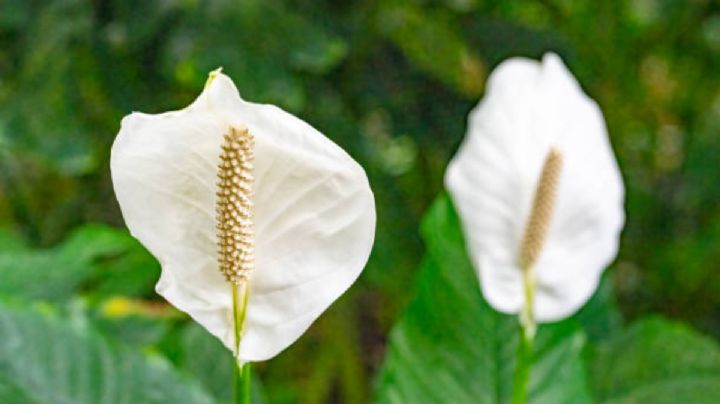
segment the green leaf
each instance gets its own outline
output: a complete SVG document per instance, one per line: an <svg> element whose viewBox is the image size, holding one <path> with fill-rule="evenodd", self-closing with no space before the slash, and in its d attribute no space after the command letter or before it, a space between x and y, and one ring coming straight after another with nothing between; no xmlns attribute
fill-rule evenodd
<svg viewBox="0 0 720 404"><path fill-rule="evenodd" d="M92 267L82 262L69 260L65 260L56 249L48 250L34 250L0 253L0 296L8 296L25 299L62 300L71 295L79 284L92 273Z"/></svg>
<svg viewBox="0 0 720 404"><path fill-rule="evenodd" d="M94 235L90 233L88 243L95 244L97 251L88 259L95 267L95 275L98 283L94 294L102 296L122 295L127 296L145 296L149 294L154 295L153 288L160 275L160 266L156 259L134 238L125 230L121 230L108 227L98 227ZM99 239L103 236L107 237L104 246L99 245Z"/></svg>
<svg viewBox="0 0 720 404"><path fill-rule="evenodd" d="M233 392L231 383L235 364L231 353L219 340L197 324L190 322L182 330L180 336L181 352L182 356L180 366L183 371L197 379L201 384L217 398L226 401L231 401Z"/></svg>
<svg viewBox="0 0 720 404"><path fill-rule="evenodd" d="M423 227L428 253L422 265L415 298L391 334L388 352L377 386L376 397L378 403L504 403L509 401L512 389L512 378L519 335L517 318L495 312L484 300L480 292L478 282L467 256L456 213L447 197L440 197L427 214ZM585 341L584 334L573 319L558 323L540 326L536 341L529 386L529 401L533 403L580 403L590 401L581 356Z"/></svg>
<svg viewBox="0 0 720 404"><path fill-rule="evenodd" d="M4 228L0 228L0 253L11 251L17 251L22 250L26 248L26 244L24 240L15 232L10 229Z"/></svg>
<svg viewBox="0 0 720 404"><path fill-rule="evenodd" d="M202 391L198 385L178 375L163 358L142 355L125 347L110 343L85 325L73 323L55 316L32 309L18 309L0 306L0 403L93 403L213 403L212 399Z"/></svg>
<svg viewBox="0 0 720 404"><path fill-rule="evenodd" d="M233 388L232 383L235 364L232 354L221 342L196 323L190 322L176 332L175 360L179 369L192 378L199 381L202 387L209 392L221 403L230 403L233 397ZM265 402L262 386L258 379L253 368L251 375L251 404L261 404Z"/></svg>
<svg viewBox="0 0 720 404"><path fill-rule="evenodd" d="M617 305L612 285L610 276L606 274L602 279L598 288L590 299L580 310L575 316L587 334L590 341L596 342L610 337L621 331L623 322L621 313Z"/></svg>
<svg viewBox="0 0 720 404"><path fill-rule="evenodd" d="M655 317L639 320L625 332L599 346L593 356L592 366L593 382L596 394L601 403L720 403L720 348L716 342L695 332L684 325Z"/></svg>
<svg viewBox="0 0 720 404"><path fill-rule="evenodd" d="M168 330L170 326L170 321L164 318L144 316L136 314L114 318L114 317L103 316L98 313L93 313L92 322L104 335L111 335L116 339L133 346L144 347L151 346L159 342Z"/></svg>
<svg viewBox="0 0 720 404"><path fill-rule="evenodd" d="M74 231L67 240L52 248L44 249L0 250L0 296L9 296L26 299L39 299L56 301L68 298L85 283L93 279L99 281L97 294L140 294L151 290L152 283L157 279L159 270L157 263L125 230L120 230L101 225L87 225Z"/></svg>

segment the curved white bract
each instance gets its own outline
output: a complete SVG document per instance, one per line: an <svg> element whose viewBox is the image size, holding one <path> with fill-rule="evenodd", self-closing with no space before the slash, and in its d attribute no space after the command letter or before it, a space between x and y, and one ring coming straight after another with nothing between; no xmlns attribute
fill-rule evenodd
<svg viewBox="0 0 720 404"><path fill-rule="evenodd" d="M458 152L447 169L445 183L461 218L467 246L478 275L484 296L495 309L507 313L519 313L524 301L522 273L518 263L519 251L543 163L551 147L557 147L563 159L555 205L542 251L533 269L536 283L534 314L538 321L555 321L569 316L581 307L595 291L604 268L615 258L624 221L624 189L621 175L610 144L602 114L596 103L585 94L557 55L547 54L541 62L520 58L509 59L497 67L489 79L485 97L469 115L467 134Z"/></svg>
<svg viewBox="0 0 720 404"><path fill-rule="evenodd" d="M375 216L374 198L364 171L346 152L308 124L275 106L256 104L242 100L235 86L227 76L218 74L192 104L183 110L153 115L134 112L123 119L120 131L112 147L111 166L113 184L125 221L131 232L161 263L163 273L155 289L172 304L188 314L232 350L233 334L231 287L218 269L215 208L217 173L223 136L230 127L247 127L255 140L254 179L255 267L250 276L250 294L239 358L243 361L265 360L277 354L298 338L324 310L357 279L367 260L374 240Z"/></svg>

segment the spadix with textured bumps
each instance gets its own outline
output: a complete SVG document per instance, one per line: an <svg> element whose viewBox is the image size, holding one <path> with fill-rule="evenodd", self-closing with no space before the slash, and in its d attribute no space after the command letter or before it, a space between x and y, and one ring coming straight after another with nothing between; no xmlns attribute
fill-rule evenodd
<svg viewBox="0 0 720 404"><path fill-rule="evenodd" d="M469 115L467 134L458 152L449 165L445 178L446 187L460 216L469 254L478 275L483 295L497 311L529 316L540 322L554 321L567 317L579 309L595 291L603 271L615 258L624 221L624 188L622 178L610 144L602 113L596 103L588 97L557 55L547 54L541 62L520 58L509 59L498 66L489 78L485 97Z"/></svg>
<svg viewBox="0 0 720 404"><path fill-rule="evenodd" d="M202 94L186 109L158 114L133 113L125 117L112 148L111 167L113 184L123 217L132 234L158 259L163 269L155 290L177 308L185 312L234 351L240 362L270 359L296 340L314 320L357 279L368 259L374 239L376 217L374 199L364 170L341 148L305 122L275 106L251 103L243 100L231 79L218 71L212 73ZM242 313L236 313L237 293L242 294Z"/></svg>

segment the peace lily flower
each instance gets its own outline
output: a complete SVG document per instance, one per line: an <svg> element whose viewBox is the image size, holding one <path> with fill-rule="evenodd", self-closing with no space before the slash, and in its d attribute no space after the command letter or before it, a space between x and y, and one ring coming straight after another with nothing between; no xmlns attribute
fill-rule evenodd
<svg viewBox="0 0 720 404"><path fill-rule="evenodd" d="M309 124L274 106L244 102L231 79L215 70L199 97L186 109L153 115L135 112L125 117L111 151L112 182L126 223L132 233L161 262L162 272L155 290L177 308L185 312L235 352L240 363L270 359L296 340L314 320L356 280L366 263L374 240L375 216L374 199L364 170L343 150Z"/></svg>
<svg viewBox="0 0 720 404"><path fill-rule="evenodd" d="M534 321L549 322L563 319L578 310L594 292L604 269L616 256L619 236L624 223L624 191L622 179L610 145L602 114L596 103L585 94L557 55L548 53L540 63L522 58L509 59L497 67L489 79L486 96L469 115L467 136L446 172L445 183L461 218L467 246L485 298L497 310L506 313L519 313L530 334L534 334Z"/></svg>

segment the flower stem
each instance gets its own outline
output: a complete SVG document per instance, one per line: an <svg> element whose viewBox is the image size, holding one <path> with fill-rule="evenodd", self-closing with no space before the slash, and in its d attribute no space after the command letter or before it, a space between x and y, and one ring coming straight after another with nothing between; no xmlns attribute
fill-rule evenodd
<svg viewBox="0 0 720 404"><path fill-rule="evenodd" d="M519 317L520 323L520 339L517 352L515 369L513 377L513 389L511 402L514 404L523 404L527 402L527 393L530 375L533 359L533 342L537 327L534 316L533 307L535 283L534 283L533 270L530 268L523 270L523 282L525 297L523 307Z"/></svg>
<svg viewBox="0 0 720 404"><path fill-rule="evenodd" d="M251 404L251 365L249 361L243 365L234 366L234 404Z"/></svg>
<svg viewBox="0 0 720 404"><path fill-rule="evenodd" d="M234 380L233 380L235 404L250 404L250 392L251 388L250 381L250 362L243 363L240 358L240 345L244 323L246 316L249 291L247 281L243 281L238 284L232 284L233 317L234 321L234 329L235 345L234 354L235 358L234 371Z"/></svg>

